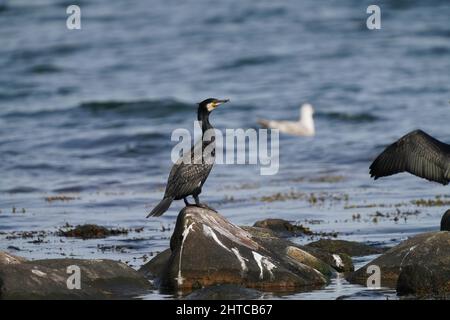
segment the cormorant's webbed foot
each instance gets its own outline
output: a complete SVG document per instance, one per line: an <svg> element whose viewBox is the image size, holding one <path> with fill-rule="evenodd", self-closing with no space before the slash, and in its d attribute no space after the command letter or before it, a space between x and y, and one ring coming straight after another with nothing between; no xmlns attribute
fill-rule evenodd
<svg viewBox="0 0 450 320"><path fill-rule="evenodd" d="M200 203L198 195L194 196L193 196L195 201L195 205L198 207L209 210L213 211L217 213L217 211L213 208L212 208L207 205L203 203Z"/></svg>

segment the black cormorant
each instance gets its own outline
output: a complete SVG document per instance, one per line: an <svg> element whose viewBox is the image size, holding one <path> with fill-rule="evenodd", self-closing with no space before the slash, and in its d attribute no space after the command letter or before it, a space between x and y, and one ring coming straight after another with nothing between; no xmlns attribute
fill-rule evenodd
<svg viewBox="0 0 450 320"><path fill-rule="evenodd" d="M164 196L160 203L151 211L147 217L154 216L160 216L168 210L173 200L179 200L183 199L186 205L190 205L186 198L190 195L193 196L197 206L201 206L199 199L199 195L202 191L202 187L206 180L213 166L215 158L215 139L213 135L207 139L203 139L205 134L209 129L213 130L213 126L209 123L209 113L221 104L228 102L228 99L224 100L209 98L199 103L198 112L198 121L200 121L202 129L202 137L198 144L192 147L190 151L183 155L173 166L170 172ZM202 147L200 152L193 151L200 146ZM207 152L202 152L207 148Z"/></svg>
<svg viewBox="0 0 450 320"><path fill-rule="evenodd" d="M376 179L405 171L417 176L446 185L450 182L450 145L441 142L421 130L417 130L409 133L385 149L374 161L370 167L370 175Z"/></svg>

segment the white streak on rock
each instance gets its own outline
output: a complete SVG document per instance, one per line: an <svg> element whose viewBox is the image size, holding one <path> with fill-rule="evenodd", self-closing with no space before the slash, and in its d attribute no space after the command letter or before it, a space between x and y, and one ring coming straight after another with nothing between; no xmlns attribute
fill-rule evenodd
<svg viewBox="0 0 450 320"><path fill-rule="evenodd" d="M222 218L217 216L217 217L212 214L206 213L199 218L203 219L204 223L210 226L216 233L220 234L241 246L244 246L253 250L258 250L259 246L256 242L252 240L252 236L247 232L240 228L235 226Z"/></svg>
<svg viewBox="0 0 450 320"><path fill-rule="evenodd" d="M237 248L233 248L231 249L239 261L241 265L242 271L241 275L244 276L245 272L247 272L248 268L247 269L246 261L248 261L248 260L242 257L238 249Z"/></svg>
<svg viewBox="0 0 450 320"><path fill-rule="evenodd" d="M187 227L185 228L182 234L182 241L180 251L179 264L178 271L178 275L176 279L178 284L180 287L183 283L184 278L183 278L181 273L182 257L184 243L188 235L193 228L193 225L196 223L192 223Z"/></svg>
<svg viewBox="0 0 450 320"><path fill-rule="evenodd" d="M10 256L6 254L5 253L5 258L8 264L12 263L12 261L13 263L15 259L14 259Z"/></svg>
<svg viewBox="0 0 450 320"><path fill-rule="evenodd" d="M402 259L401 263L400 264L400 269L402 266L404 261L409 255L418 245L413 245L415 246L410 247L408 251Z"/></svg>
<svg viewBox="0 0 450 320"><path fill-rule="evenodd" d="M41 271L36 269L32 269L31 272L36 275L40 277L44 277L48 275L47 274Z"/></svg>
<svg viewBox="0 0 450 320"><path fill-rule="evenodd" d="M341 258L338 254L332 254L332 256L335 262L337 267L344 267L344 264Z"/></svg>
<svg viewBox="0 0 450 320"><path fill-rule="evenodd" d="M5 261L6 259L6 264L20 264L21 262L21 261L5 252L0 256L0 258L3 257L4 257Z"/></svg>
<svg viewBox="0 0 450 320"><path fill-rule="evenodd" d="M214 231L208 226L207 225L203 225L203 231L205 235L211 237L217 244L225 249L225 250L230 251L230 249L225 246L218 238Z"/></svg>
<svg viewBox="0 0 450 320"><path fill-rule="evenodd" d="M265 257L254 251L252 251L253 255L254 258L257 264L260 269L260 279L263 279L263 276L264 266L269 273L270 273L270 277L273 278L273 275L272 270L277 267L271 262L270 262L269 258Z"/></svg>

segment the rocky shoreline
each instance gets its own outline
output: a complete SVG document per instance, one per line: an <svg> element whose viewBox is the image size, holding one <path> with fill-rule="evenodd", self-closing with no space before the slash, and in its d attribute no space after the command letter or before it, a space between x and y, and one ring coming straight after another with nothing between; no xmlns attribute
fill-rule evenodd
<svg viewBox="0 0 450 320"><path fill-rule="evenodd" d="M351 283L366 286L370 274L369 267L374 265L380 268L380 286L396 289L398 295L404 297L445 299L449 297L450 287L450 232L446 231L448 213L442 218L443 231L419 234L390 249L371 246L356 242L324 238L304 245L295 244L288 238L310 235L311 230L280 219L269 219L256 222L253 227L235 225L213 210L188 205L180 212L170 242L170 248L158 254L137 271L123 263L111 260L67 259L28 260L0 251L0 299L128 299L138 297L154 290L175 294L186 299L263 299L267 293L293 293L325 288L339 272ZM70 266L78 266L81 276L80 289L69 288ZM377 254L375 259L355 271L352 258Z"/></svg>
<svg viewBox="0 0 450 320"><path fill-rule="evenodd" d="M160 290L185 294L206 287L215 287L223 285L230 285L272 292L298 292L325 287L337 272L350 272L354 270L351 256L374 254L382 252L382 249L348 241L327 240L328 242L319 241L303 246L299 245L279 236L280 232L284 235L290 230L294 232L299 231L287 222L276 219L256 223L257 227L239 227L231 223L214 211L192 206L184 209L180 212L174 232L171 239L171 247L140 268L139 272L153 281ZM280 230L280 226L284 226L284 230Z"/></svg>

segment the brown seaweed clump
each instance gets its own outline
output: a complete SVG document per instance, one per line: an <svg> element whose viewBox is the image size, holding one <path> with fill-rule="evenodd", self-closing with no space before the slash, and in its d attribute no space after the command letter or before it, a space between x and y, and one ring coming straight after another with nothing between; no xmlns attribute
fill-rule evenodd
<svg viewBox="0 0 450 320"><path fill-rule="evenodd" d="M79 225L71 229L67 230L59 230L58 234L59 236L80 238L83 239L93 239L104 238L110 236L114 236L119 235L128 234L128 230L124 229L109 229L105 227L92 224L87 224L83 225Z"/></svg>

